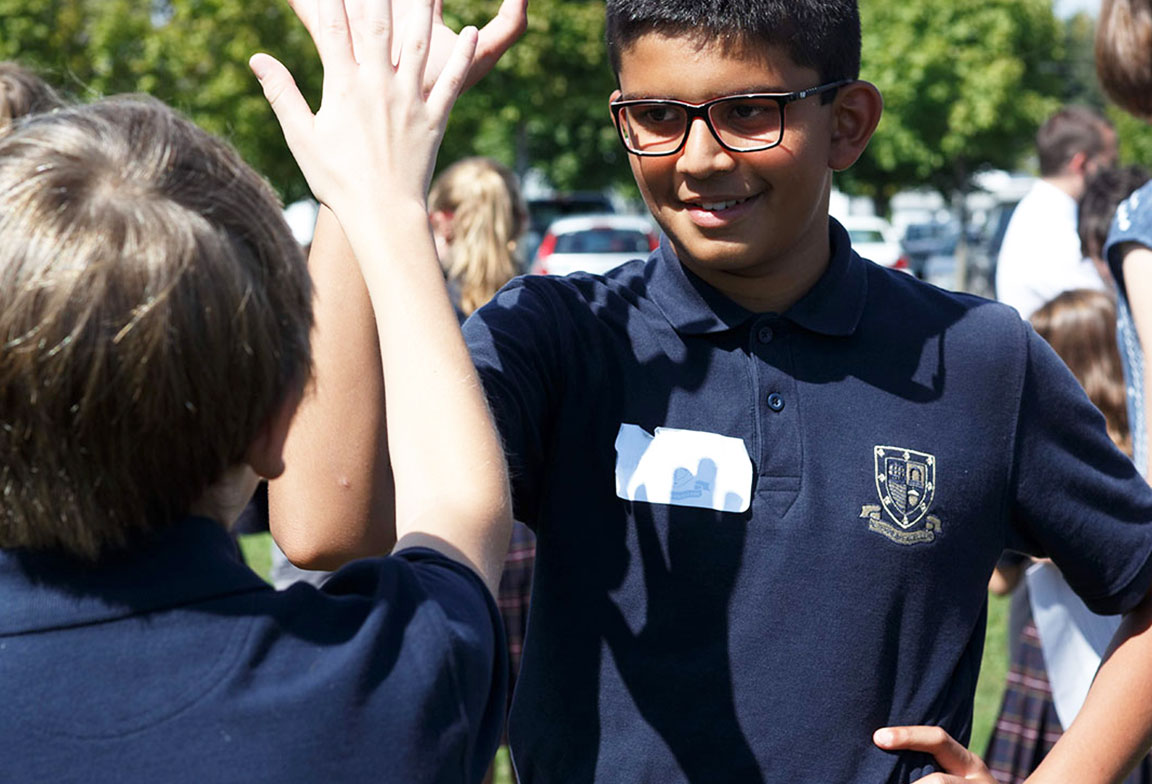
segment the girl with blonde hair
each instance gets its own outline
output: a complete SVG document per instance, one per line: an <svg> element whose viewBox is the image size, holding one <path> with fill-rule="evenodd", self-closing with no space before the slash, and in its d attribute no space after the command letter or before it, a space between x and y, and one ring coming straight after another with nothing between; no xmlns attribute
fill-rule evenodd
<svg viewBox="0 0 1152 784"><path fill-rule="evenodd" d="M520 271L515 253L517 241L525 227L527 214L515 176L507 167L492 159L484 157L471 157L460 160L443 171L432 184L428 202L432 226L437 240L437 246L458 310L465 317L484 304L507 282Z"/></svg>

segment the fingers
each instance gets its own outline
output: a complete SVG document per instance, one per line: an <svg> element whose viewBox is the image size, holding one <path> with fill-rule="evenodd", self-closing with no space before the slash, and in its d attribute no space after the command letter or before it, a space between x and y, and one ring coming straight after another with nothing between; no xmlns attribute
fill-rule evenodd
<svg viewBox="0 0 1152 784"><path fill-rule="evenodd" d="M461 31L447 63L428 96L427 105L443 123L451 107L462 90L466 76L473 61L477 45L478 34L476 28L469 26Z"/></svg>
<svg viewBox="0 0 1152 784"><path fill-rule="evenodd" d="M432 0L417 0L405 21L405 30L397 71L410 81L415 80L418 84L423 76L427 64L433 16Z"/></svg>
<svg viewBox="0 0 1152 784"><path fill-rule="evenodd" d="M266 54L259 53L252 56L249 61L249 66L261 84L262 90L281 126L287 143L293 152L297 152L305 131L313 117L310 108L300 92L291 74L286 67L274 58Z"/></svg>
<svg viewBox="0 0 1152 784"><path fill-rule="evenodd" d="M315 31L318 25L317 20L318 10L316 0L288 0L289 5L292 9L297 17L302 23L312 38L315 39Z"/></svg>
<svg viewBox="0 0 1152 784"><path fill-rule="evenodd" d="M527 28L527 10L528 0L503 0L497 15L480 30L473 66L467 77L466 86L472 86L491 70L502 55L523 35Z"/></svg>
<svg viewBox="0 0 1152 784"><path fill-rule="evenodd" d="M932 755L948 775L934 774L921 780L918 784L942 784L965 781L983 781L994 783L981 759L955 740L943 728L932 726L883 727L874 733L873 740L878 747L890 751L917 751Z"/></svg>
<svg viewBox="0 0 1152 784"><path fill-rule="evenodd" d="M376 68L391 68L391 54L393 35L392 5L390 0L359 0L359 17L353 24L358 57L362 64Z"/></svg>
<svg viewBox="0 0 1152 784"><path fill-rule="evenodd" d="M323 66L326 84L330 76L340 78L356 67L356 63L352 48L352 42L348 19L343 0L319 0L317 20L320 29L313 32L313 39L318 49Z"/></svg>

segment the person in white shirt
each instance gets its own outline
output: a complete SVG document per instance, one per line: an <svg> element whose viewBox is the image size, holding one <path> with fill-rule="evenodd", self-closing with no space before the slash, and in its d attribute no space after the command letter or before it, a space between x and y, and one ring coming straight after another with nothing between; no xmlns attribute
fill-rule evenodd
<svg viewBox="0 0 1152 784"><path fill-rule="evenodd" d="M1116 133L1106 119L1094 110L1070 105L1060 110L1045 123L1037 134L1037 149L1041 176L1014 210L996 262L996 299L1015 308L1024 320L1063 291L1083 288L1103 290L1106 286L1089 259L1083 258L1077 231L1077 202L1083 194L1087 177L1100 167L1114 165L1116 157Z"/></svg>

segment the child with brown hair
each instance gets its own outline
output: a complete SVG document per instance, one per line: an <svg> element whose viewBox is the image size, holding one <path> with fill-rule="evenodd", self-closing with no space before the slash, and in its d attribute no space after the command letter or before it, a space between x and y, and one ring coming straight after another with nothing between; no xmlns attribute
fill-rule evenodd
<svg viewBox="0 0 1152 784"><path fill-rule="evenodd" d="M6 781L100 782L367 781L459 782L480 780L495 749L503 719L503 649L494 598L511 522L503 457L448 299L426 219L425 192L446 119L478 47L475 29L444 39L433 53L444 72L425 76L434 16L431 4L413 3L398 65L393 67L389 3L355 4L350 19L340 1L319 8L317 42L325 72L324 102L314 117L282 65L262 54L251 61L311 187L347 229L381 319L380 356L389 395L388 443L396 478L392 509L400 540L393 556L361 560L339 571L321 590L302 585L278 594L239 561L225 529L250 497L258 476L275 477L284 470L283 439L311 374L312 289L308 272L271 188L226 145L156 101L121 97L35 117L0 140L0 485L0 684L0 777ZM430 466L468 467L467 477L446 488ZM416 320L423 328L418 341L404 328Z"/></svg>

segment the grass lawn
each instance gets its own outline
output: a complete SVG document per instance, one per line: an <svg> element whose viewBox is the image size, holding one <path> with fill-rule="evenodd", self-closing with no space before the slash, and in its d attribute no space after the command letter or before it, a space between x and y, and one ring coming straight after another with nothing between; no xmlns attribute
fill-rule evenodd
<svg viewBox="0 0 1152 784"><path fill-rule="evenodd" d="M1008 650L1007 629L1008 599L990 596L987 637L975 701L973 730L970 748L982 756L992 730L999 707L1008 665ZM269 546L270 539L267 533L241 537L241 545L246 559L255 571L266 578L270 567ZM506 750L502 748L496 759L493 784L512 784L511 769Z"/></svg>

